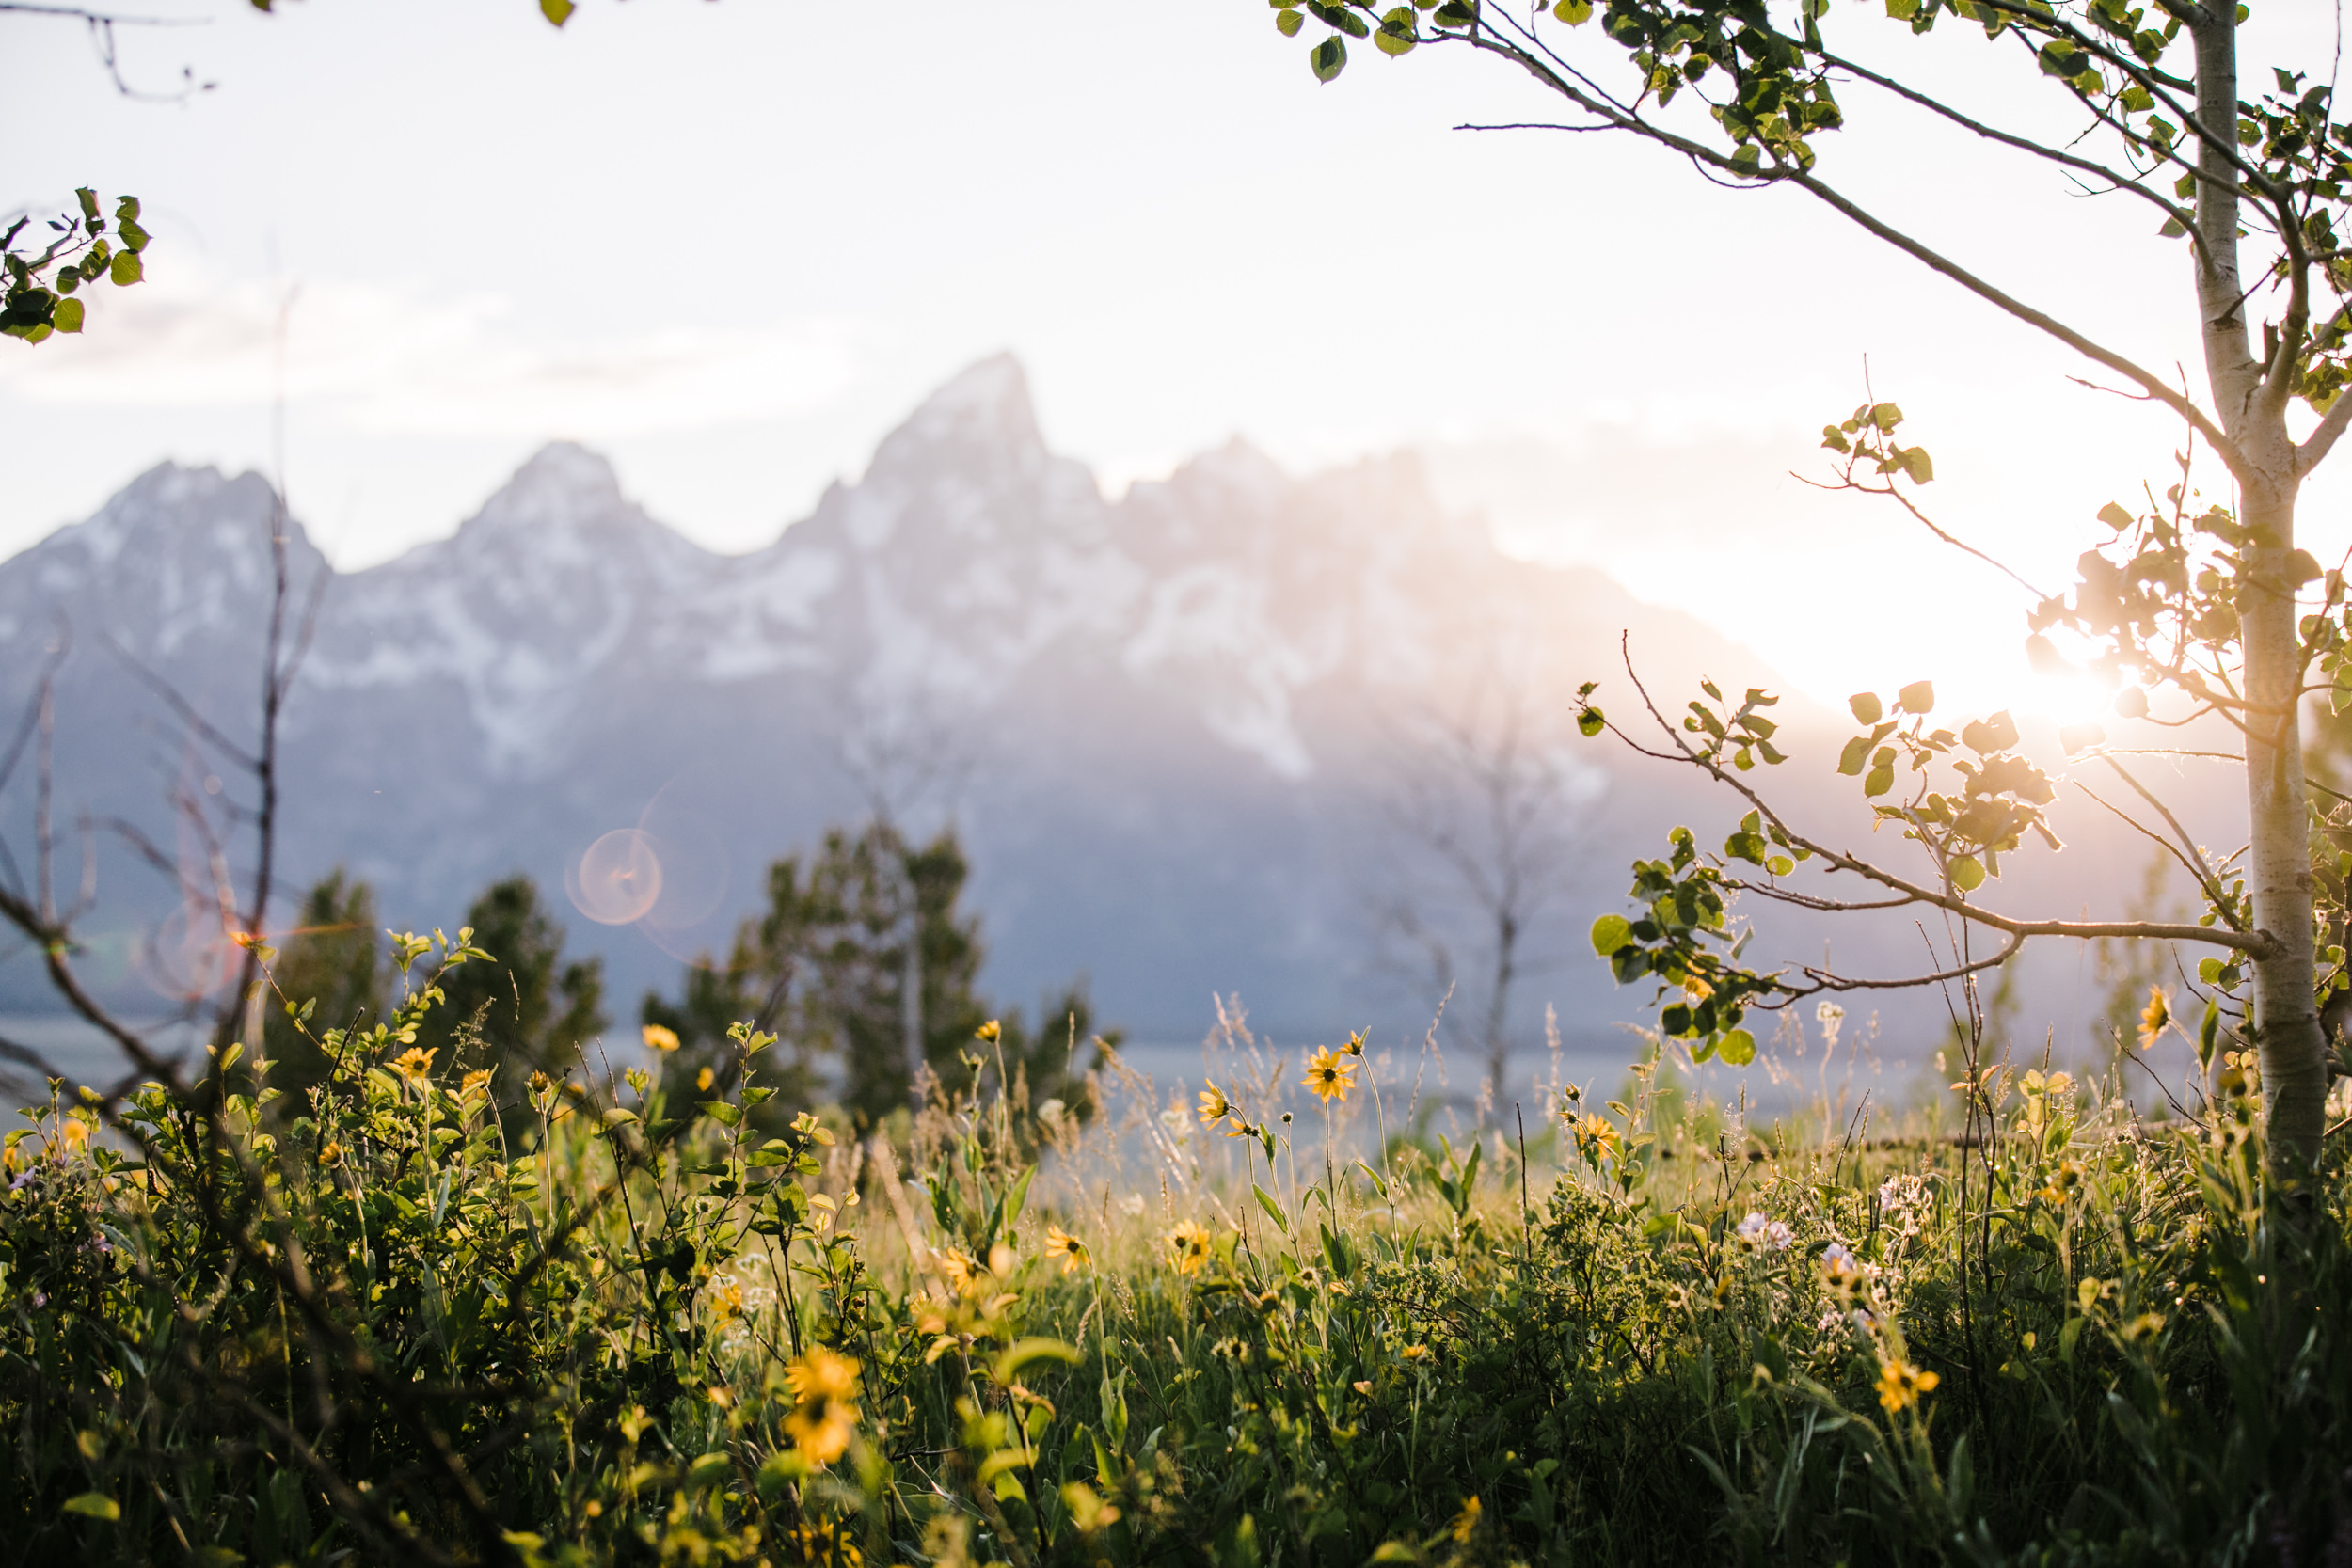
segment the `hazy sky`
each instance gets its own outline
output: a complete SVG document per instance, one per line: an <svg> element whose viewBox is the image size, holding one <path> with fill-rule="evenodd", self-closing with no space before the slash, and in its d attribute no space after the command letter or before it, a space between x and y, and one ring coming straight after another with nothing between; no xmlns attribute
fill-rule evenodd
<svg viewBox="0 0 2352 1568"><path fill-rule="evenodd" d="M543 439L573 436L607 451L647 508L714 548L771 540L932 386L980 355L1010 348L1028 365L1048 438L1120 486L1240 433L1298 471L1405 443L1431 446L1448 497L1486 507L1513 549L1608 567L1642 595L1714 614L1793 680L1828 696L1931 674L1956 694L2026 702L2016 593L1871 503L1805 491L1787 470L1820 472L1819 426L1862 400L1864 365L1938 458L1935 513L2048 587L2063 585L2099 504L2160 473L2178 427L2069 380L2083 366L1791 193L1719 191L1673 160L1617 140L1450 129L1549 107L1497 63L1438 49L1392 62L1365 48L1339 83L1319 88L1263 4L813 5L798 0L588 0L560 34L525 0L285 0L267 17L239 0L144 0L138 9L206 24L120 32L125 75L164 90L184 64L217 88L170 106L119 97L75 22L0 16L0 210L59 204L81 182L146 199L150 283L99 299L82 341L0 346L0 550L23 547L160 458L262 467L270 454L274 323L287 299L288 480L297 511L338 563L359 566L451 530ZM2185 359L2193 345L2185 251L2153 236L2146 208L2082 198L2047 175L1875 103L1850 90L1854 129L1825 143L1825 172L2001 281L2151 363ZM1987 45L1955 27L1920 42L1870 6L1840 2L1831 23L1853 49L2033 91L2015 68L1979 78ZM2247 61L2329 71L2332 11L2260 7ZM2342 480L2324 479L2304 511L2307 542L2331 563L2348 541Z"/></svg>

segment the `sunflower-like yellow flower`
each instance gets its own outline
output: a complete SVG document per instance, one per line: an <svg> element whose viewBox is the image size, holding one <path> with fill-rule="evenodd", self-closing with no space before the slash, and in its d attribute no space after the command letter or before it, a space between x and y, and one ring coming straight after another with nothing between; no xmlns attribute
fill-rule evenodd
<svg viewBox="0 0 2352 1568"><path fill-rule="evenodd" d="M814 1467L828 1465L847 1451L859 1415L854 1402L858 1380L858 1363L824 1347L813 1345L805 1354L786 1366L786 1376L798 1403L784 1422L786 1432L792 1436L804 1461Z"/></svg>
<svg viewBox="0 0 2352 1568"><path fill-rule="evenodd" d="M2152 987L2147 1004L2140 1016L2138 1030L2139 1042L2143 1050L2152 1047L2163 1033L2170 1022L2169 1000L2161 989Z"/></svg>
<svg viewBox="0 0 2352 1568"><path fill-rule="evenodd" d="M460 1085L460 1096L469 1098L487 1089L493 1076L493 1069L482 1069L469 1071L463 1076Z"/></svg>
<svg viewBox="0 0 2352 1568"><path fill-rule="evenodd" d="M412 1081L422 1080L430 1074L437 1049L411 1048L394 1058L387 1065L393 1073Z"/></svg>
<svg viewBox="0 0 2352 1568"><path fill-rule="evenodd" d="M1212 1126L1228 1117L1232 1112L1232 1107L1225 1093L1211 1081L1198 1096L1200 1118L1204 1126Z"/></svg>
<svg viewBox="0 0 2352 1568"><path fill-rule="evenodd" d="M972 1294L976 1287L979 1267L977 1260L960 1248L946 1248L935 1253L934 1258L939 1272L959 1294Z"/></svg>
<svg viewBox="0 0 2352 1568"><path fill-rule="evenodd" d="M1327 1103L1335 1099L1344 1101L1352 1083L1355 1063L1344 1059L1327 1047L1319 1049L1310 1060L1302 1083Z"/></svg>
<svg viewBox="0 0 2352 1568"><path fill-rule="evenodd" d="M1366 1039L1362 1031L1353 1031L1343 1050L1345 1054L1352 1057L1361 1057L1364 1053Z"/></svg>
<svg viewBox="0 0 2352 1568"><path fill-rule="evenodd" d="M1168 1237L1173 1264L1180 1275L1188 1275L1202 1271L1209 1261L1212 1237L1207 1228L1193 1220L1179 1223Z"/></svg>
<svg viewBox="0 0 2352 1568"><path fill-rule="evenodd" d="M1898 1356L1883 1363L1877 1385L1881 1405L1892 1416L1917 1403L1922 1397L1935 1388L1940 1381L1938 1373L1919 1369Z"/></svg>
<svg viewBox="0 0 2352 1568"><path fill-rule="evenodd" d="M1475 1495L1466 1500L1450 1527L1450 1537L1458 1544L1468 1544L1478 1528L1483 1513L1483 1505Z"/></svg>
<svg viewBox="0 0 2352 1568"><path fill-rule="evenodd" d="M981 1024L975 1032L975 1037L984 1043L994 1043L1001 1037L1002 1028L999 1021L992 1019Z"/></svg>
<svg viewBox="0 0 2352 1568"><path fill-rule="evenodd" d="M641 1027L642 1041L647 1049L664 1054L675 1053L681 1049L681 1039L674 1030L664 1025L648 1023Z"/></svg>
<svg viewBox="0 0 2352 1568"><path fill-rule="evenodd" d="M1090 1266L1090 1255L1083 1243L1057 1226L1049 1225L1046 1230L1044 1253L1048 1260L1060 1259L1063 1273L1067 1275L1081 1267Z"/></svg>
<svg viewBox="0 0 2352 1568"><path fill-rule="evenodd" d="M1582 1156L1589 1162L1595 1164L1617 1151L1622 1142L1622 1135L1614 1124L1606 1117L1597 1114L1586 1114L1580 1118L1572 1109L1565 1118Z"/></svg>

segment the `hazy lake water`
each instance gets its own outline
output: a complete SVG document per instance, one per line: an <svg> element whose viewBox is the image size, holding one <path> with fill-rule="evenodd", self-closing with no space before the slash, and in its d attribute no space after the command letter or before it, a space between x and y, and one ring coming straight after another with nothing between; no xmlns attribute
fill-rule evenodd
<svg viewBox="0 0 2352 1568"><path fill-rule="evenodd" d="M1307 1055L1322 1042L1259 1041L1255 1053L1196 1041L1132 1040L1119 1051L1121 1068L1104 1072L1109 1098L1131 1109L1147 1094L1156 1108L1191 1107L1195 1093L1212 1077L1228 1087L1277 1082L1295 1112L1313 1103L1298 1084ZM1484 1064L1464 1050L1430 1050L1419 1038L1371 1045L1358 1081L1361 1092L1377 1079L1383 1114L1393 1131L1425 1112L1424 1125L1438 1131L1475 1121ZM1555 1082L1576 1083L1604 1099L1618 1096L1627 1085L1627 1067L1643 1046L1629 1032L1620 1038L1585 1037L1566 1043L1556 1057L1547 1050L1514 1053L1503 1088L1493 1096L1495 1119L1508 1128L1515 1105L1523 1109L1531 1137L1537 1135ZM1745 1083L1751 1105L1764 1115L1823 1094L1832 1099L1873 1088L1881 1104L1906 1091L1908 1073L1878 1072L1867 1060L1825 1065L1808 1059L1777 1082L1759 1066L1742 1074L1712 1065L1701 1074L1707 1091L1734 1098ZM130 1069L118 1047L87 1023L64 1014L0 1014L0 1037L40 1053L71 1086L118 1084ZM186 1060L201 1055L201 1030L193 1024L151 1019L135 1021L166 1053ZM10 1110L48 1097L35 1070L0 1062L0 1087ZM1076 1060L1083 1069L1092 1053L1081 1043Z"/></svg>

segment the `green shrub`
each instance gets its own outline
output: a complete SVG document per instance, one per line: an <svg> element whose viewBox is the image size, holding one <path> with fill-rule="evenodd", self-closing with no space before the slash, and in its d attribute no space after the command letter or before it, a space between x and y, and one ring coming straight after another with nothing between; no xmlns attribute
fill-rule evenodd
<svg viewBox="0 0 2352 1568"><path fill-rule="evenodd" d="M1563 1163L1539 1192L1523 1148L1489 1131L1356 1162L1358 1123L1295 1119L1348 1113L1359 1046L1317 1055L1318 1106L1275 1064L1210 1090L1194 1119L1135 1079L1125 1120L1033 1114L977 1047L960 1090L934 1090L906 1146L836 1140L837 1119L767 1103L760 1034L734 1029L727 1098L686 1102L641 1066L600 1084L452 1069L416 1042L455 968L483 958L464 933L399 945L403 998L381 1027L317 1036L318 1081L289 1096L234 1051L187 1094L148 1086L116 1111L59 1092L8 1141L0 1233L0 1404L11 1443L0 1554L18 1561L918 1563L1819 1562L2322 1562L2347 1536L2344 1180L2265 1201L2243 1063L2221 1064L2203 1121L2153 1130L2061 1075L1995 1069L1964 1087L1990 1138L1755 1145L1640 1066L1625 1097L1597 1107L1569 1090L1536 1138Z"/></svg>

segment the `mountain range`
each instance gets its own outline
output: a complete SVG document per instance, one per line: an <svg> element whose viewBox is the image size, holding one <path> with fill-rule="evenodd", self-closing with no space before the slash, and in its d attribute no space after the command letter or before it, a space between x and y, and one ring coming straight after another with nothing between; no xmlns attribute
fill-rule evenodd
<svg viewBox="0 0 2352 1568"><path fill-rule="evenodd" d="M709 553L634 505L602 456L568 442L545 447L452 535L370 569L340 574L284 519L291 606L311 627L283 719L281 880L292 891L338 864L371 882L395 926L451 926L487 880L528 871L565 915L573 947L604 954L617 1017L727 936L757 901L767 861L882 810L920 832L952 821L969 852L993 995L1017 1004L1083 974L1104 1018L1146 1039L1197 1039L1231 994L1282 1037L1324 1037L1365 1022L1418 1038L1453 968L1470 993L1488 962L1478 902L1449 858L1476 829L1506 738L1540 796L1548 890L1525 929L1514 1036L1533 1046L1549 1002L1581 1040L1639 1011L1581 946L1584 925L1623 894L1626 860L1677 820L1724 817L1681 775L1574 734L1575 688L1596 678L1618 712L1629 702L1620 640L1675 710L1698 677L1770 686L1760 662L1680 610L1637 603L1600 573L1508 558L1478 520L1439 507L1409 453L1295 478L1238 439L1115 499L1041 436L1020 365L996 356L950 380L882 441L866 470L748 555ZM0 564L0 692L17 708L56 657L55 782L63 882L94 866L87 965L120 994L173 990L207 939L108 820L136 823L160 856L200 870L212 850L167 798L249 803L250 787L221 756L255 736L278 499L262 478L164 463L138 477L96 514ZM36 778L27 759L0 796L22 864ZM604 879L616 847L659 862L660 887ZM37 965L0 963L0 1004L34 1006ZM1791 735L1829 735L1832 717L1790 701Z"/></svg>

